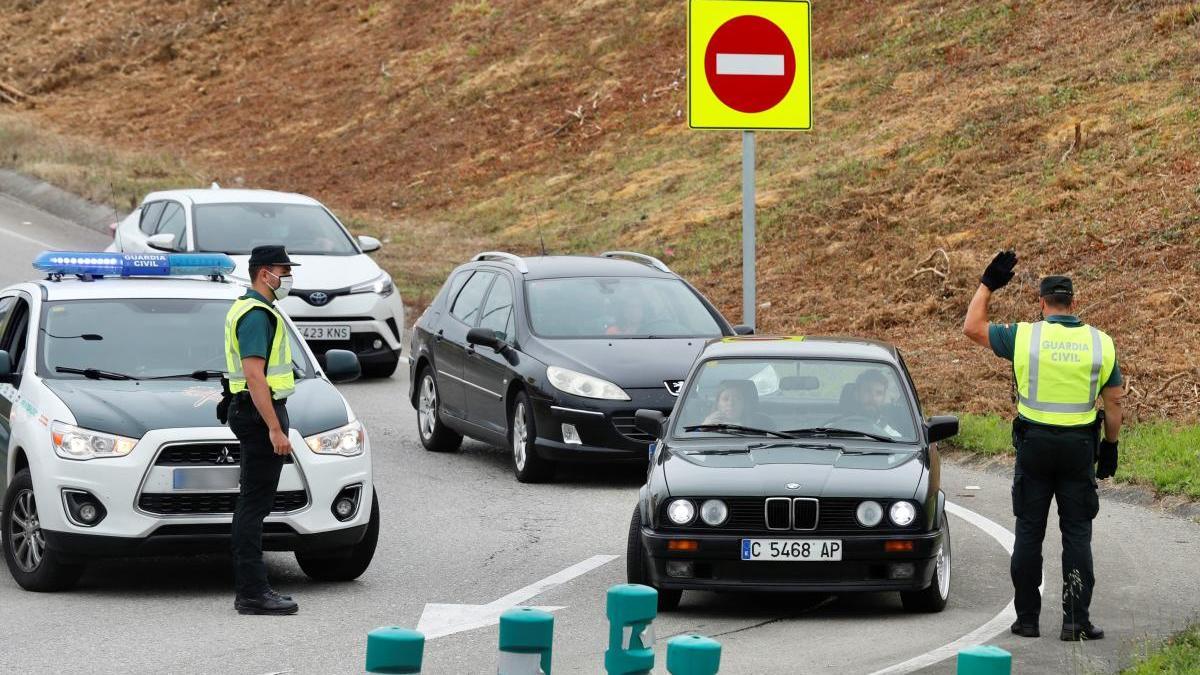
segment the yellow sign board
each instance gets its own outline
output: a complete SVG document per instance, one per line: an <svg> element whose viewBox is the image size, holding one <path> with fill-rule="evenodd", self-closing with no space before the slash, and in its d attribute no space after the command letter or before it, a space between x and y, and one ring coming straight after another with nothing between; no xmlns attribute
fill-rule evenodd
<svg viewBox="0 0 1200 675"><path fill-rule="evenodd" d="M803 0L689 0L688 21L688 118L690 127L700 129L811 129L811 89L810 4Z"/></svg>

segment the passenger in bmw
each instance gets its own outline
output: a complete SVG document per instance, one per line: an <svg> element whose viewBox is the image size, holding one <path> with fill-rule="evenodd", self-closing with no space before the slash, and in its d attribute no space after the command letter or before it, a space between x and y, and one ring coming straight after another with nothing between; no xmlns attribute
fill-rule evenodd
<svg viewBox="0 0 1200 675"><path fill-rule="evenodd" d="M290 345L284 320L273 303L286 297L291 287L291 268L296 265L289 258L283 246L260 246L253 249L249 262L252 287L231 306L225 321L225 343L228 389L232 397L228 407L228 424L241 445L240 491L232 523L232 552L234 560L236 593L235 608L240 614L283 615L296 613L299 605L289 597L279 595L270 588L262 550L263 522L273 506L285 456L293 452L288 437L289 422L285 403L295 386Z"/></svg>
<svg viewBox="0 0 1200 675"><path fill-rule="evenodd" d="M746 396L744 389L738 385L745 384L754 385L749 381L725 380L721 385L715 402L714 409L704 420L702 424L745 424Z"/></svg>

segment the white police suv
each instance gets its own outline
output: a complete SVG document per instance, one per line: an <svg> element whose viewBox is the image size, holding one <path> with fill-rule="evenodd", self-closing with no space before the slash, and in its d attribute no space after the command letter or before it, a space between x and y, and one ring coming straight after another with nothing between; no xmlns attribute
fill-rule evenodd
<svg viewBox="0 0 1200 675"><path fill-rule="evenodd" d="M0 541L8 568L19 585L34 592L69 588L94 557L227 550L239 481L239 447L232 433L216 419L224 367L223 324L228 307L245 289L221 279L235 267L224 254L48 253L42 254L33 265L48 277L0 289ZM301 568L312 578L348 581L364 572L374 554L379 524L366 431L332 382L353 379L360 373L355 356L340 350L328 351L323 370L288 320L297 385L288 402L293 453L284 466L273 510L264 525L264 548L294 551Z"/></svg>
<svg viewBox="0 0 1200 675"><path fill-rule="evenodd" d="M280 304L318 355L332 348L355 351L367 376L389 377L397 366L403 343L404 307L391 277L367 254L381 249L380 240L366 236L354 237L322 203L304 195L263 190L221 189L214 184L213 189L186 189L155 192L146 196L141 206L116 226L111 250L127 252L219 252L231 255L237 266L234 276L248 281L248 258L253 247L263 244L283 244L292 258L303 265L294 270L295 288Z"/></svg>

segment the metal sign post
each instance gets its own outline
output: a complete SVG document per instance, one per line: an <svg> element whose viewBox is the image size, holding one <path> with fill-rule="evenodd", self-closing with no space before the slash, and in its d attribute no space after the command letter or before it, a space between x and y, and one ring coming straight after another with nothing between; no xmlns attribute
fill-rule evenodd
<svg viewBox="0 0 1200 675"><path fill-rule="evenodd" d="M743 213L742 222L743 230L742 234L743 302L743 323L753 328L756 326L756 256L755 169L755 133L751 130L744 130L742 134L743 153L742 158L742 207Z"/></svg>

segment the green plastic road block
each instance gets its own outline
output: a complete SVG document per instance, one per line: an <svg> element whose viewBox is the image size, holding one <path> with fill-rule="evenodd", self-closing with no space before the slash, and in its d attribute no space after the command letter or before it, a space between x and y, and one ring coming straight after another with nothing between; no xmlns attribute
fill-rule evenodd
<svg viewBox="0 0 1200 675"><path fill-rule="evenodd" d="M610 623L609 646L605 653L605 670L610 675L648 675L654 666L654 636L652 623L657 614L658 591L647 586L631 584L620 584L610 588L607 593L607 617Z"/></svg>
<svg viewBox="0 0 1200 675"><path fill-rule="evenodd" d="M1010 675L1012 667L1012 657L1010 653L998 647L989 645L982 645L961 650L957 657L957 675Z"/></svg>
<svg viewBox="0 0 1200 675"><path fill-rule="evenodd" d="M676 636L668 642L667 653L667 669L671 675L716 675L719 669L721 648L720 644L714 640L698 635Z"/></svg>
<svg viewBox="0 0 1200 675"><path fill-rule="evenodd" d="M553 627L553 617L549 612L527 607L518 607L505 611L501 616L499 622L499 675L551 675Z"/></svg>
<svg viewBox="0 0 1200 675"><path fill-rule="evenodd" d="M366 671L370 673L405 674L419 673L421 669L425 638L422 633L412 630L399 627L380 627L368 633L366 660Z"/></svg>

